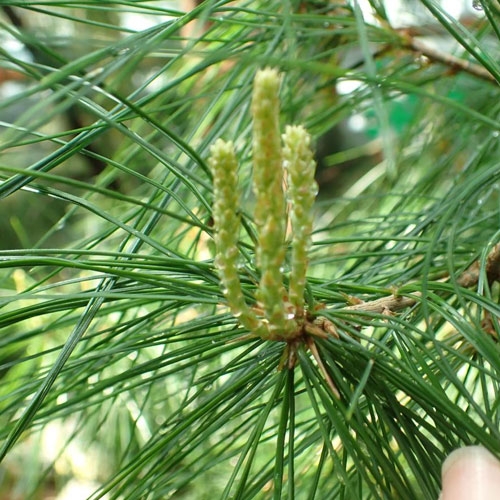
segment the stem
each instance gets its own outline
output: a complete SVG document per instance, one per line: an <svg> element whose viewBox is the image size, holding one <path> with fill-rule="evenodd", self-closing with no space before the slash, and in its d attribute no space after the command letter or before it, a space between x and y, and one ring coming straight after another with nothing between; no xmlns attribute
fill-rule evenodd
<svg viewBox="0 0 500 500"><path fill-rule="evenodd" d="M412 306L416 303L421 294L420 292L416 292L410 297L405 297L394 295L346 307L345 310L354 311L361 311L373 313L396 312ZM490 284L500 279L500 243L493 247L487 258L485 267L488 280ZM457 280L457 284L465 288L470 288L478 284L480 272L480 261L475 261ZM444 278L443 281L449 278Z"/></svg>
<svg viewBox="0 0 500 500"><path fill-rule="evenodd" d="M486 69L482 66L446 53L440 51L427 45L421 41L410 36L406 35L404 39L406 47L425 56L430 60L441 63L456 71L463 71L490 82L496 82L495 77Z"/></svg>

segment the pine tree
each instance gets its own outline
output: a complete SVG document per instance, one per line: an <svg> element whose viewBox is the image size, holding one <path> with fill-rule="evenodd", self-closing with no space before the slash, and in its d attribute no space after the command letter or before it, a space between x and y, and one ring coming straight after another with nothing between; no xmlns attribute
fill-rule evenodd
<svg viewBox="0 0 500 500"><path fill-rule="evenodd" d="M385 0L317 2L203 1L184 12L161 2L98 1L22 2L7 0L1 3L0 127L1 270L0 351L0 495L36 500L74 480L92 482L89 498L128 499L404 499L438 498L441 462L450 451L465 444L481 444L500 457L499 245L500 11L495 0L470 3L468 14L456 20L437 0L404 3L415 24L397 28L393 3Z"/></svg>

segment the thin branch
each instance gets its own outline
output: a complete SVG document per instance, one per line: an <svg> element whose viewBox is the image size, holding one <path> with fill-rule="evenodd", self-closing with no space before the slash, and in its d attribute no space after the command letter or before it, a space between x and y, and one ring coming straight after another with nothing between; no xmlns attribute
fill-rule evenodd
<svg viewBox="0 0 500 500"><path fill-rule="evenodd" d="M401 296L393 295L362 303L349 306L343 309L349 311L360 311L380 314L397 312L414 305L421 296L421 292L416 292L409 296ZM500 243L493 247L487 258L485 268L488 281L490 284L500 279ZM457 280L458 285L466 288L470 288L478 284L480 273L480 261L475 261Z"/></svg>
<svg viewBox="0 0 500 500"><path fill-rule="evenodd" d="M336 386L325 367L318 350L312 337L306 337L306 342L318 366L330 389L336 398L340 399L340 394Z"/></svg>
<svg viewBox="0 0 500 500"><path fill-rule="evenodd" d="M405 46L416 52L421 54L433 61L441 63L449 67L455 71L463 71L490 82L497 82L494 76L482 66L446 53L440 51L427 45L418 39L412 37L406 33L404 37Z"/></svg>
<svg viewBox="0 0 500 500"><path fill-rule="evenodd" d="M438 50L429 46L420 40L414 37L410 29L405 28L401 30L395 30L401 37L402 46L426 57L430 60L447 66L454 71L463 71L487 81L491 83L498 83L494 76L482 66L472 62ZM372 54L374 58L382 57L396 48L392 43L388 43ZM354 69L362 65L364 61L360 61L348 69Z"/></svg>
<svg viewBox="0 0 500 500"><path fill-rule="evenodd" d="M486 260L485 269L488 281L490 284L496 281L500 278L500 243L493 247ZM476 285L479 279L480 265L480 261L476 261L458 278L457 283L464 288L469 288Z"/></svg>
<svg viewBox="0 0 500 500"><path fill-rule="evenodd" d="M393 295L371 301L349 306L344 310L353 311L359 311L382 314L388 311L393 312L397 312L413 305L417 302L417 298L421 296L421 292L416 292L410 297L406 297Z"/></svg>

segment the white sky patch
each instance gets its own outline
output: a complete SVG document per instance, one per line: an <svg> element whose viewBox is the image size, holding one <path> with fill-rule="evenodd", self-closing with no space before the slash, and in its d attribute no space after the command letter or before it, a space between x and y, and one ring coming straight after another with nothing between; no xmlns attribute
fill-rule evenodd
<svg viewBox="0 0 500 500"><path fill-rule="evenodd" d="M91 496L99 486L99 484L93 482L85 481L80 481L75 479L71 479L63 488L56 498L56 500L85 500ZM109 498L109 496L105 494L104 499Z"/></svg>
<svg viewBox="0 0 500 500"><path fill-rule="evenodd" d="M441 0L441 5L444 10L449 14L457 19L461 16L464 11L465 6L463 1L458 0ZM472 0L469 1L472 3Z"/></svg>
<svg viewBox="0 0 500 500"><path fill-rule="evenodd" d="M166 16L144 15L136 13L122 13L122 26L128 29L138 32L143 31L159 24L173 18L172 16Z"/></svg>
<svg viewBox="0 0 500 500"><path fill-rule="evenodd" d="M337 93L341 95L346 95L351 93L355 91L360 88L363 84L364 83L358 80L341 80L337 82L336 87Z"/></svg>
<svg viewBox="0 0 500 500"><path fill-rule="evenodd" d="M386 11L392 27L395 28L400 28L417 25L421 20L408 8L408 4L403 0L385 0ZM474 14L479 16L483 14L473 7L474 0L438 0L438 2L445 11L456 19L465 14ZM353 2L358 1L363 13L366 22L378 24L372 13L372 9L368 0L352 0ZM432 18L431 13L424 8L418 10L421 14L427 12L427 15ZM500 0L493 0L496 2L500 5Z"/></svg>
<svg viewBox="0 0 500 500"><path fill-rule="evenodd" d="M2 42L3 48L6 51L10 53L16 53L16 54L24 50L24 46L19 40L12 38L8 37L8 38L3 40Z"/></svg>
<svg viewBox="0 0 500 500"><path fill-rule="evenodd" d="M23 61L31 62L33 59L32 54L28 51L23 43L8 34L0 37L0 43L3 49L14 57Z"/></svg>
<svg viewBox="0 0 500 500"><path fill-rule="evenodd" d="M361 114L355 114L349 118L347 122L349 129L353 131L354 132L359 132L364 131L367 125L367 119Z"/></svg>
<svg viewBox="0 0 500 500"><path fill-rule="evenodd" d="M21 83L14 81L5 81L1 86L1 90L0 94L3 99L7 99L7 98L15 96L21 92L25 89L25 85Z"/></svg>
<svg viewBox="0 0 500 500"><path fill-rule="evenodd" d="M368 0L354 0L353 4L354 3L358 3L363 13L363 16L366 23L374 24L378 24L376 19L374 15L373 14L373 10Z"/></svg>
<svg viewBox="0 0 500 500"><path fill-rule="evenodd" d="M397 28L412 26L417 22L416 16L410 11L408 9L401 0L391 0L390 7L386 9L388 17L392 27Z"/></svg>

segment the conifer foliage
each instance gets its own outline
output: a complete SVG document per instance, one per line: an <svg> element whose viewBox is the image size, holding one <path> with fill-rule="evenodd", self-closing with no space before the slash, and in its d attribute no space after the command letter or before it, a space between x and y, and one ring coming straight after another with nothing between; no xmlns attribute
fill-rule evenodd
<svg viewBox="0 0 500 500"><path fill-rule="evenodd" d="M288 499L438 499L441 463L451 450L466 444L482 444L500 458L500 354L499 339L500 215L500 13L497 0L452 3L435 0L242 1L208 0L190 3L92 0L27 2L0 1L0 356L0 497L28 500L60 495L77 486L91 500L145 499Z"/></svg>

